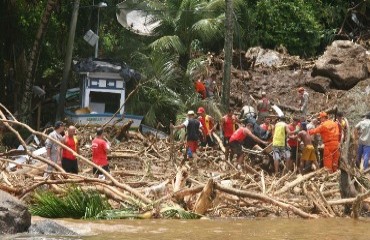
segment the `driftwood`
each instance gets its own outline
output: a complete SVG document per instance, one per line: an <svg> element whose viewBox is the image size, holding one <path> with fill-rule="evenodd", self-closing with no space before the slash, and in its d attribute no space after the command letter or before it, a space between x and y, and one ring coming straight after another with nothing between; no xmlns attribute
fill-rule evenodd
<svg viewBox="0 0 370 240"><path fill-rule="evenodd" d="M199 196L195 204L194 208L194 212L201 215L205 214L208 209L212 206L212 202L215 197L215 193L213 187L214 183L213 179L209 179L207 184L205 185L203 190Z"/></svg>
<svg viewBox="0 0 370 240"><path fill-rule="evenodd" d="M46 164L54 164L43 157L38 157L39 163L33 166L29 163L17 164L17 171L13 172L2 171L0 175L0 189L24 199L41 186L46 185L58 192L62 193L67 190L66 186L73 184L79 185L84 189L94 188L114 201L135 204L143 211L147 211L160 208L162 204L186 206L187 210L204 215L237 217L244 216L264 216L274 214L281 216L288 216L292 213L303 218L331 217L342 216L343 206L352 206L354 218L361 214L363 203L369 203L367 192L370 188L370 181L364 173L356 171L348 164L341 164L341 168L347 172L349 177L347 182L352 184L353 176L363 187L365 194L349 196L345 199L340 199L339 194L338 173L329 174L321 170L297 177L296 172L289 172L280 177L274 176L261 169L259 163L253 160L255 154L251 154L245 161L247 168L239 170L235 168L231 162L225 161L222 150L210 148L205 148L197 152L198 162L185 161L181 164L182 153L176 151L182 144L169 139L161 140L151 139L136 132L130 132L131 139L125 143L115 142L112 146L109 156L111 174L103 171L106 180L92 178L91 168L96 165L89 160L90 150L89 146L95 131L88 126L80 126L79 131L84 144L81 144L80 154L74 153L78 158L79 167L81 171L78 175L65 173L57 164L50 173L55 179L42 178ZM49 137L14 119L8 121L0 111L0 122L7 124L10 130L14 132L25 147L27 142L23 140L14 128L15 124L25 128L43 140ZM8 163L14 163L9 153L0 156L0 165L3 169ZM345 145L343 151L342 158L346 158ZM31 151L26 151L27 155L32 155ZM68 148L62 144L58 144L63 148ZM213 135L216 140L218 135Z"/></svg>

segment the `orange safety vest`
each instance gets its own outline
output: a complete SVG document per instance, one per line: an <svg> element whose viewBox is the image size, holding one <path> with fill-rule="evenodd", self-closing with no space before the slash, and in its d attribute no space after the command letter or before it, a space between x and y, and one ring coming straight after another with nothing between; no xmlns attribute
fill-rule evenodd
<svg viewBox="0 0 370 240"><path fill-rule="evenodd" d="M199 120L202 124L203 128L203 133L206 137L208 135L210 131L213 127L213 122L211 121L211 117L208 115L206 115L205 118L201 116L200 115Z"/></svg>

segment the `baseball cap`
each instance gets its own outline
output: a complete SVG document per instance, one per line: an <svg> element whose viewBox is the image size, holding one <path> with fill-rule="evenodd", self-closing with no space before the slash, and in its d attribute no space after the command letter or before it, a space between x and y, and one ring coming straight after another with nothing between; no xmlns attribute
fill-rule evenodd
<svg viewBox="0 0 370 240"><path fill-rule="evenodd" d="M194 115L195 114L194 111L190 110L191 111L188 111L187 115Z"/></svg>
<svg viewBox="0 0 370 240"><path fill-rule="evenodd" d="M204 113L205 111L206 110L202 107L199 107L197 113Z"/></svg>
<svg viewBox="0 0 370 240"><path fill-rule="evenodd" d="M55 128L59 128L60 126L64 126L65 124L61 121L56 121L54 126Z"/></svg>
<svg viewBox="0 0 370 240"><path fill-rule="evenodd" d="M319 114L319 118L326 117L328 116L326 112L320 112Z"/></svg>
<svg viewBox="0 0 370 240"><path fill-rule="evenodd" d="M299 87L301 88L298 88L298 92L301 92L305 90L303 87Z"/></svg>

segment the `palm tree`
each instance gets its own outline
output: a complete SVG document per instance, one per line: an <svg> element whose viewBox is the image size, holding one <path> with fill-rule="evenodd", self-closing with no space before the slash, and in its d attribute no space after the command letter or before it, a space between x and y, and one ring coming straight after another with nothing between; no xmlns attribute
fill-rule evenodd
<svg viewBox="0 0 370 240"><path fill-rule="evenodd" d="M215 44L214 43L222 40L224 25L224 12L222 9L222 1L218 0L207 1L207 0L167 0L162 2L152 1L148 1L147 5L151 8L154 15L153 21L159 21L160 23L154 30L155 35L160 37L150 44L151 49L158 51L165 51L179 54L182 66L186 66L187 62L190 58L192 54L192 45L196 40L200 41L203 46Z"/></svg>

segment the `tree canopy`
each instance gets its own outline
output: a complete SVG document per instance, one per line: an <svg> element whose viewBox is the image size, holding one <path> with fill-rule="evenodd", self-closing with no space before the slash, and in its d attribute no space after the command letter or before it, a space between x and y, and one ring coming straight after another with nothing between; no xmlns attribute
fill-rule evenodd
<svg viewBox="0 0 370 240"><path fill-rule="evenodd" d="M194 98L192 94L192 78L197 74L201 74L206 62L202 56L208 52L222 53L224 45L225 21L225 0L146 0L147 9L143 9L159 23L152 36L141 36L121 27L117 22L115 14L118 10L116 6L120 1L114 0L106 0L108 7L100 10L100 38L99 47L101 57L127 62L131 67L140 71L145 78L145 83L128 105L127 110L146 115L146 121L153 125L157 121L167 121L190 104L188 100ZM285 46L290 54L311 57L319 54L335 39L350 39L356 41L369 37L370 0L347 1L343 0L334 1L320 0L311 1L303 0L233 0L235 26L234 31L234 48L246 49L257 45L267 48L274 48L280 45ZM24 94L24 83L33 45L48 1L17 1L5 0L0 3L0 31L0 101L14 112L20 111L20 100ZM57 1L41 40L33 76L35 85L45 86L48 98L58 92L64 66L63 65L73 5L73 1ZM93 57L94 49L82 39L87 30L97 28L97 1L81 0L74 47L74 59ZM68 86L75 88L78 84L72 76ZM171 116L166 115L157 109L167 109ZM128 90L133 89L136 82L128 84ZM156 102L148 105L144 102ZM191 69L197 66L197 71Z"/></svg>

